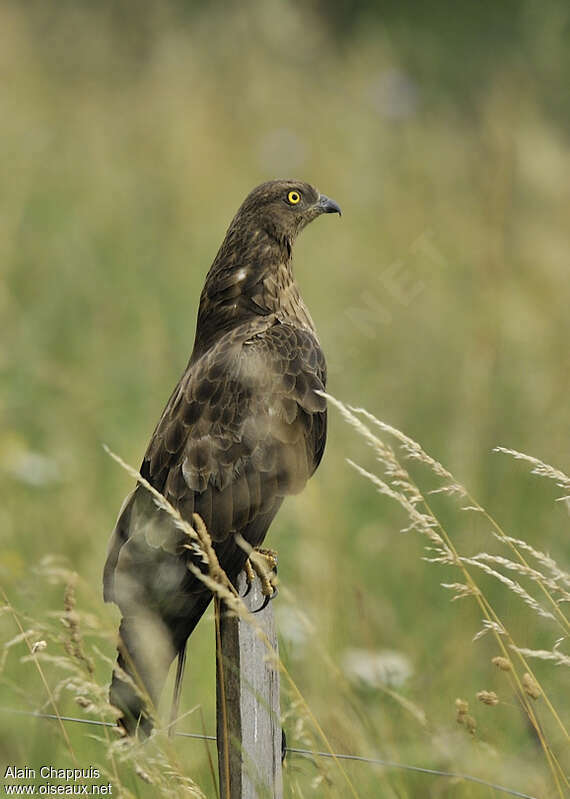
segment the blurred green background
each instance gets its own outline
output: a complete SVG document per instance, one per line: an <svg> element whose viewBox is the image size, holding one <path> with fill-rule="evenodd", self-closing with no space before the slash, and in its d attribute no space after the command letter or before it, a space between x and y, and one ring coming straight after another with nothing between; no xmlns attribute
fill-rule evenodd
<svg viewBox="0 0 570 799"><path fill-rule="evenodd" d="M263 180L291 176L310 181L342 205L343 219L327 218L308 228L295 247L295 271L328 357L330 393L405 430L452 470L508 531L568 564L568 510L551 485L542 483L518 464L490 452L496 444L515 447L569 471L570 199L570 8L567 2L335 1L123 2L0 3L0 148L3 163L0 190L0 488L1 582L26 626L56 618L62 607L62 587L50 585L42 559L55 554L80 575L79 607L93 615L84 630L111 659L117 611L102 606L100 579L108 537L131 480L104 454L103 442L137 467L159 415L191 352L199 291L228 223L249 189ZM329 440L324 463L303 494L286 502L267 539L279 552L283 593L276 604L284 660L336 749L455 771L462 770L544 797L556 794L535 738L490 660L497 653L490 637L472 644L481 616L470 599L453 605L439 583L453 579L451 571L423 563L423 541L399 532L408 522L345 464L346 455L370 467L373 456L331 409ZM495 795L482 787L354 764L348 770L362 797L474 797ZM48 723L2 714L0 760L20 765L69 764L66 749ZM202 704L207 732L214 731L213 628L210 615L192 638L183 709ZM45 705L45 690L21 643L5 650L0 706L35 710ZM285 771L286 796L346 796L339 774L291 757ZM513 594L489 584L490 595L524 646L552 647L557 632L525 615ZM358 659L394 651L406 667L387 683L413 705L405 706L373 679L350 684L349 651ZM489 546L487 527L441 505L461 546L470 553ZM188 774L214 796L203 745L186 741L178 748ZM105 759L105 748L76 727L69 730L81 766ZM541 671L561 715L568 719L567 678L546 663ZM470 702L479 727L474 738L456 725L454 702L459 695ZM497 708L476 706L475 690L496 689L506 702ZM290 743L303 742L302 729L284 694ZM6 612L0 619L3 642L19 632ZM78 713L71 696L61 695L61 712ZM108 666L98 663L98 679L108 680ZM195 713L184 729L202 729Z"/></svg>

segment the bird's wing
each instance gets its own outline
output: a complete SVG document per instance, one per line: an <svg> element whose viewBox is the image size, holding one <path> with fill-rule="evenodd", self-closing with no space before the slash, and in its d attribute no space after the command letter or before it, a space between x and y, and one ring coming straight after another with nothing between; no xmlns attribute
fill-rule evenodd
<svg viewBox="0 0 570 799"><path fill-rule="evenodd" d="M322 458L326 435L326 406L324 398L315 392L324 389L326 378L325 360L315 335L308 330L274 320L255 327L245 325L224 336L196 362L190 364L171 397L156 428L143 461L141 473L190 521L194 512L200 513L220 553L232 532L240 532L253 545L260 543L284 495L299 492ZM117 578L123 573L132 581L149 568L159 573L161 553L171 569L173 557L180 554L180 534L152 504L147 491L138 486L124 507L111 542L105 572L105 598L116 601ZM181 578L169 571L171 581L178 585Z"/></svg>

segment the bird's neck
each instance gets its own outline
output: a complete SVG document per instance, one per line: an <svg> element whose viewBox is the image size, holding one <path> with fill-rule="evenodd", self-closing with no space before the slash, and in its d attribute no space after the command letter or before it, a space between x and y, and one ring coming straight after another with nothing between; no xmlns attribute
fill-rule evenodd
<svg viewBox="0 0 570 799"><path fill-rule="evenodd" d="M198 357L210 347L225 333L247 321L274 315L281 321L287 321L314 330L314 324L304 303L293 275L291 259L292 241L286 238L280 239L261 229L252 229L241 232L230 228L210 269L201 295L198 315L196 339L192 359Z"/></svg>

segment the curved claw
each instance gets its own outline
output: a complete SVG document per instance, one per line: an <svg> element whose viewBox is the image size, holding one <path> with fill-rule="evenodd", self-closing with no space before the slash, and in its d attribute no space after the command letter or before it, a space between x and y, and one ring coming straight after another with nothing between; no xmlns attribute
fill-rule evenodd
<svg viewBox="0 0 570 799"><path fill-rule="evenodd" d="M253 583L255 579L255 572L252 565L248 557L245 563L243 569L243 573L245 577L246 587L244 592L241 596L242 599L246 597L249 593L251 589Z"/></svg>
<svg viewBox="0 0 570 799"><path fill-rule="evenodd" d="M287 752L287 741L285 731L286 730L282 729L281 751L281 762L283 763L285 759Z"/></svg>
<svg viewBox="0 0 570 799"><path fill-rule="evenodd" d="M273 593L269 595L266 595L262 604L259 608L251 612L258 613L262 611L266 608L270 601L276 598L279 592L277 587L275 585L273 588Z"/></svg>
<svg viewBox="0 0 570 799"><path fill-rule="evenodd" d="M255 613L258 613L263 611L267 606L272 596L268 595L266 596L265 596L264 600L261 606L257 609L251 612Z"/></svg>

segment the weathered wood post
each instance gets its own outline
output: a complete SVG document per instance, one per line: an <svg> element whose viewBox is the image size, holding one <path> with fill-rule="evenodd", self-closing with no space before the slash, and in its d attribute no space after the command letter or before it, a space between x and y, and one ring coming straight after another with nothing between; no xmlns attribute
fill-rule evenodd
<svg viewBox="0 0 570 799"><path fill-rule="evenodd" d="M266 645L250 623L225 611L224 604L216 602L216 614L220 616L217 627L217 741L221 799L283 799L281 757L282 739L279 692L280 686L279 671L271 661ZM255 619L274 649L277 653L277 640L272 607L270 601L264 610L255 614ZM264 598L257 575L244 601L249 611L257 611L263 604ZM239 592L243 596L246 584L245 575L241 573L238 579Z"/></svg>

